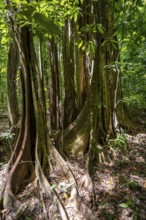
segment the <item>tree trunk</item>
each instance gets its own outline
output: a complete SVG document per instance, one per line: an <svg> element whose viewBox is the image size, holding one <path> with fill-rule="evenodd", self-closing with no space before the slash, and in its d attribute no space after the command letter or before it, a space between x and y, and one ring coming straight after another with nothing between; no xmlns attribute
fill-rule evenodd
<svg viewBox="0 0 146 220"><path fill-rule="evenodd" d="M91 8L86 5L88 5L87 1L82 2L84 3L79 4L79 5L81 9L81 13L85 16L79 15L76 27L76 32L80 32L80 35L77 34L76 37L77 43L80 38L81 43L82 41L82 45L79 49L77 45L76 54L76 78L77 96L77 108L78 112L80 112L84 105L87 97L90 81L90 70L89 66L90 66L89 62L87 62L87 58L88 58L86 53L87 52L82 50L82 46L85 45L83 44L89 40L89 36L88 33L84 33L82 30L83 27L84 29L86 25L89 24L89 18L88 20L89 13L87 13L87 8Z"/></svg>
<svg viewBox="0 0 146 220"><path fill-rule="evenodd" d="M96 51L94 59L94 67L92 79L91 84L88 95L87 100L83 109L75 121L64 131L63 148L66 154L70 154L71 153L81 155L88 151L89 143L92 139L92 150L94 152L98 149L99 152L104 151L104 147L101 147L106 143L107 139L111 137L115 137L116 133L116 129L114 121L115 117L115 92L118 87L117 82L118 75L117 71L114 71L113 66L116 62L118 51L115 47L110 40L112 39L114 32L113 25L112 2L111 0L106 1L104 0L94 3L94 13L97 13L96 19L96 23L101 23L105 29L104 35L98 31L95 36L96 46ZM121 98L118 95L116 102ZM92 132L92 138L90 136Z"/></svg>
<svg viewBox="0 0 146 220"><path fill-rule="evenodd" d="M64 118L64 123L63 121L64 128L65 128L74 121L77 115L76 114L76 96L75 92L74 73L74 53L73 34L73 22L68 20L67 20L65 24L64 32L63 47L63 58L64 76Z"/></svg>
<svg viewBox="0 0 146 220"><path fill-rule="evenodd" d="M50 117L51 123L51 128L54 130L59 130L62 126L61 102L60 87L59 71L58 60L58 53L57 46L53 38L52 40L51 38L49 46L50 52L50 67L51 71L50 82L50 111L51 119Z"/></svg>
<svg viewBox="0 0 146 220"><path fill-rule="evenodd" d="M19 118L18 105L16 87L16 81L18 65L19 58L18 55L18 49L16 43L13 42L15 41L11 41L10 46L10 48L8 54L7 72L7 79L8 103L8 110L9 118L11 129L12 134L14 134L14 137L12 142L15 143L15 141L18 135L18 124Z"/></svg>
<svg viewBox="0 0 146 220"><path fill-rule="evenodd" d="M20 185L24 178L25 178L32 173L32 163L34 159L34 155L35 125L33 105L32 92L30 81L30 77L29 60L29 55L30 55L28 50L29 40L28 35L29 37L29 32L28 28L25 27L17 29L17 34L16 41L18 45L19 50L19 54L22 71L21 79L22 91L22 113L21 126L18 137L9 165L10 164L8 177L5 186L3 196L3 207L10 209L18 207L19 203L15 199L13 193L18 191Z"/></svg>
<svg viewBox="0 0 146 220"><path fill-rule="evenodd" d="M84 105L87 97L89 85L89 75L86 68L86 56L85 52L84 52L80 49L78 49L77 54L77 68L76 77L77 93L77 108L78 112L80 112Z"/></svg>

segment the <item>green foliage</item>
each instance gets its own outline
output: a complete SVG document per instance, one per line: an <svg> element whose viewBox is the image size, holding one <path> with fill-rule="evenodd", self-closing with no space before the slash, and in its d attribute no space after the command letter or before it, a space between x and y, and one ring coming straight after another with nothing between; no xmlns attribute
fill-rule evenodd
<svg viewBox="0 0 146 220"><path fill-rule="evenodd" d="M36 33L40 33L42 32L47 33L53 35L58 35L59 37L60 33L59 24L55 24L57 23L57 19L52 19L52 17L54 18L56 17L55 14L52 9L52 5L50 5L46 2L43 1L38 3L36 2L32 2L28 4L22 2L16 15L17 15L17 20L22 26L27 25L31 25L33 29ZM17 0L16 2L18 2ZM26 7L23 7L24 6ZM49 13L50 12L52 13Z"/></svg>
<svg viewBox="0 0 146 220"><path fill-rule="evenodd" d="M65 185L61 184L60 183L60 188L62 192L67 192L67 189Z"/></svg>
<svg viewBox="0 0 146 220"><path fill-rule="evenodd" d="M104 209L103 209L100 211L100 215L106 219L109 220L114 220L115 219L114 214L112 214L108 212Z"/></svg>
<svg viewBox="0 0 146 220"><path fill-rule="evenodd" d="M12 134L11 129L6 130L5 132L1 132L0 137L1 138L7 140L11 140L12 139L14 134Z"/></svg>
<svg viewBox="0 0 146 220"><path fill-rule="evenodd" d="M61 1L57 0L49 1L38 1L40 2L34 1L28 3L25 1L16 0L13 2L15 2L17 9L19 9L17 13L17 20L23 25L27 25L31 24L34 30L38 32L42 32L42 31L52 35L60 35L61 33L60 27L64 26L64 22L67 18L74 19L75 23L76 22L79 14L80 14L80 7L77 7L77 2L67 1Z"/></svg>
<svg viewBox="0 0 146 220"><path fill-rule="evenodd" d="M146 65L145 61L146 51L146 43L141 43L141 47L135 46L133 48L128 46L124 46L121 52L121 60L122 80L124 97L125 95L124 100L132 110L137 109L146 108L146 95L145 97L146 91L146 76L145 69Z"/></svg>
<svg viewBox="0 0 146 220"><path fill-rule="evenodd" d="M57 188L57 184L54 183L51 187L51 189L56 189Z"/></svg>
<svg viewBox="0 0 146 220"><path fill-rule="evenodd" d="M51 20L48 19L48 17L38 12L36 12L35 14L34 12L33 18L36 25L36 26L41 27L47 32L50 34L58 35L58 36L60 35L60 31L58 26Z"/></svg>
<svg viewBox="0 0 146 220"><path fill-rule="evenodd" d="M79 43L77 44L79 49L80 48L83 50L81 51L86 51L87 55L94 55L95 53L96 47L94 43L95 42L90 41L86 42L88 41L84 41L80 39Z"/></svg>
<svg viewBox="0 0 146 220"><path fill-rule="evenodd" d="M119 204L119 207L124 208L129 208L133 209L133 219L138 220L139 218L139 210L134 201L132 201L134 200L130 198L129 200L128 198L128 200L124 202ZM135 191L137 190L141 190L141 186L135 181L131 180L127 180L129 181L126 183L126 187L127 185L129 189ZM145 199L144 196L143 199Z"/></svg>
<svg viewBox="0 0 146 220"><path fill-rule="evenodd" d="M119 204L119 207L124 208L129 208L133 209L133 218L134 220L138 220L139 218L139 210L136 206L135 202L131 199L128 199L126 202L122 203Z"/></svg>
<svg viewBox="0 0 146 220"><path fill-rule="evenodd" d="M104 28L101 24L86 24L86 25L80 28L80 30L78 30L79 27L77 26L77 38L78 36L77 41L76 43L79 49L80 48L83 50L81 51L85 51L87 55L94 56L96 48L96 46L94 40L87 40L87 34L90 39L93 39L93 35L98 32L101 32L99 33L104 34L105 29Z"/></svg>
<svg viewBox="0 0 146 220"><path fill-rule="evenodd" d="M124 97L124 102L126 102L129 107L130 111L135 114L136 109L146 109L146 74L145 70L146 66L146 59L145 61L146 53L146 39L145 35L146 29L145 22L146 24L146 13L145 15L146 6L145 2L141 0L139 1L122 1L118 1L114 4L116 4L116 11L115 15L116 25L118 37L118 41L120 49L120 64L122 75L122 85Z"/></svg>
<svg viewBox="0 0 146 220"><path fill-rule="evenodd" d="M127 187L128 185L129 189L133 190L137 190L141 189L141 187L137 182L133 181L132 182L131 180L127 182Z"/></svg>
<svg viewBox="0 0 146 220"><path fill-rule="evenodd" d="M126 203L122 203L118 205L120 206L118 207L124 208L128 208L130 206Z"/></svg>
<svg viewBox="0 0 146 220"><path fill-rule="evenodd" d="M1 139L3 143L4 142L7 146L9 146L11 141L13 138L14 135L16 135L12 133L12 129L11 128L6 130L5 131L0 133L0 141Z"/></svg>
<svg viewBox="0 0 146 220"><path fill-rule="evenodd" d="M127 153L127 140L126 135L122 134L118 134L116 138L114 139L109 139L108 142L108 146L113 147L111 148L117 149L118 148L122 150L126 153Z"/></svg>
<svg viewBox="0 0 146 220"><path fill-rule="evenodd" d="M6 26L1 23L0 26L0 54L3 54L0 57L0 111L4 111L6 110L7 102L7 92L6 83L6 79L7 73L6 75L7 58L7 50L8 52L7 46L9 38L8 38L6 30Z"/></svg>
<svg viewBox="0 0 146 220"><path fill-rule="evenodd" d="M120 202L119 207L124 208L128 208L129 207L134 208L135 206L135 205L132 199L128 199L125 203L121 203Z"/></svg>

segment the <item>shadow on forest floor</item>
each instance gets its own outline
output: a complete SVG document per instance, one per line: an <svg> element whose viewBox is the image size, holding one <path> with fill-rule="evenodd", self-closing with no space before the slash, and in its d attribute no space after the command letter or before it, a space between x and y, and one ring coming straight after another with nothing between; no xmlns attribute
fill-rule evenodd
<svg viewBox="0 0 146 220"><path fill-rule="evenodd" d="M100 165L96 170L94 176L95 190L96 196L96 200L98 208L97 215L102 219L136 220L140 219L141 220L146 220L146 133L140 133L135 136L127 135L128 143L128 153L125 155L123 151L117 150L112 166L104 165Z"/></svg>
<svg viewBox="0 0 146 220"><path fill-rule="evenodd" d="M146 220L146 130L135 135L126 134L128 143L126 152L121 149L115 149L113 163L108 165L106 164L95 164L92 178L94 182L94 189L95 193L94 204L92 199L88 195L85 189L80 190L80 195L85 203L93 210L97 217L101 220ZM33 181L24 188L22 187L22 191L16 196L28 206L22 216L22 217L16 219L23 220L41 220L42 216L43 208L39 191L37 187L37 183ZM64 177L60 175L60 172L56 170L51 176L47 177L51 180L53 185L56 185L56 189L58 192L64 204L66 204L69 196L67 189L68 180ZM68 163L74 174L79 184L81 178L84 174L84 168L83 170L84 161L72 158ZM54 220L60 219L56 209L55 201L49 201L49 199L43 195L46 207L49 213L49 219ZM4 220L10 220L15 219L15 212L4 210ZM6 164L1 166L0 171L0 188L2 185L2 183L5 177ZM5 157L5 153L1 151L1 160L4 160L8 157ZM62 185L65 190L60 190ZM76 217L75 219L82 220Z"/></svg>

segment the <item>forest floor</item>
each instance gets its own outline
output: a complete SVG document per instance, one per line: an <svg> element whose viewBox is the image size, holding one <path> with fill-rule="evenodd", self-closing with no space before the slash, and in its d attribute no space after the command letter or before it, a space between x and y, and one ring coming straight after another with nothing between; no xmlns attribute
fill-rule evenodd
<svg viewBox="0 0 146 220"><path fill-rule="evenodd" d="M92 175L92 179L94 184L94 189L95 197L91 199L89 192L83 187L79 189L80 196L84 203L93 210L98 219L103 220L146 220L146 130L144 127L144 121L139 127L139 132L132 134L125 134L126 136L127 143L118 147L114 148L113 159L111 164L104 164L100 163L94 164ZM53 220L61 219L56 208L56 201L50 201L45 195L41 195L38 189L37 183L35 180L31 182L27 182L22 185L21 190L17 195L17 197L24 205L21 210L23 210L23 214L17 212L5 210L1 210L1 219L10 220L43 220L42 216L44 205L49 214L48 219ZM58 193L64 205L66 205L70 196L70 189L68 179L61 175L61 170L54 170L54 172L50 174L49 179L52 183L52 187L54 187ZM4 142L0 147L0 189L5 180L8 157L9 147L4 146ZM78 160L72 157L69 160L68 164L72 171L79 185L80 181L84 174L84 170L85 160ZM70 219L79 220L86 219L76 212L72 213ZM69 207L66 207L68 214L69 212Z"/></svg>

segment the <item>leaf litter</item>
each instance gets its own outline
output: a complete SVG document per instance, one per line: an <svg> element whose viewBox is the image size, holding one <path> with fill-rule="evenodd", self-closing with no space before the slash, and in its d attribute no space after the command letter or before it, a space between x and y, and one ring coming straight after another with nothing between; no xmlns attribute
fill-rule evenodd
<svg viewBox="0 0 146 220"><path fill-rule="evenodd" d="M126 134L128 145L128 151L127 155L122 149L115 149L114 158L112 164L95 164L92 171L92 178L94 186L94 198L85 187L79 187L79 194L81 199L87 206L91 208L98 219L103 220L142 220L146 220L146 133L142 133L142 132L134 135ZM0 210L0 220L13 220L17 219L28 220L39 220L43 219L43 201L48 214L48 219L53 220L59 220L61 218L56 207L56 201L51 201L43 192L41 197L38 187L37 180L32 181L27 183L26 187L21 186L21 191L17 194L17 198L21 201L23 205L21 211L23 210L23 213L5 210ZM70 219L86 220L85 217L75 209L71 209L67 204L71 195L71 185L67 178L61 174L61 170L55 170L47 177L51 181L52 185L58 193L66 209ZM85 160L77 159L74 157L70 157L68 162L67 162L75 177L78 184L80 186L80 181L84 173L84 169ZM7 164L0 164L0 190L6 178Z"/></svg>

